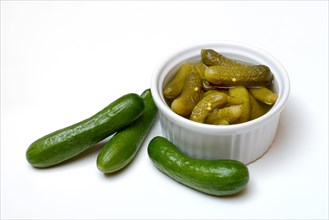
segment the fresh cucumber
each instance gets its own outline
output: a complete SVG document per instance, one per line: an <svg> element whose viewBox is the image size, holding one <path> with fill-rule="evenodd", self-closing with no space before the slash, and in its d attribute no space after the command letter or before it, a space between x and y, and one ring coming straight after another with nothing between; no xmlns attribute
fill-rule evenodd
<svg viewBox="0 0 329 220"><path fill-rule="evenodd" d="M209 160L193 159L180 152L176 146L165 138L157 136L153 138L148 145L148 153L150 158L157 168L178 182L179 182L194 189L210 195L222 196L236 194L246 187L249 180L249 172L246 165L236 160Z"/></svg>
<svg viewBox="0 0 329 220"><path fill-rule="evenodd" d="M148 89L143 92L141 96L143 99L145 104L145 108L143 114L134 122L126 128L118 132L108 141L99 154L97 158L97 166L100 171L106 173L111 173L119 170L123 168L132 161L136 154L140 148L148 132L152 125L157 113L157 108L152 98L150 89Z"/></svg>
<svg viewBox="0 0 329 220"><path fill-rule="evenodd" d="M119 98L103 109L91 117L68 127L58 130L43 137L37 140L30 145L26 152L27 161L34 167L42 168L51 166L60 163L77 155L119 130L135 121L142 113L144 109L144 104L143 100L138 94L130 93Z"/></svg>

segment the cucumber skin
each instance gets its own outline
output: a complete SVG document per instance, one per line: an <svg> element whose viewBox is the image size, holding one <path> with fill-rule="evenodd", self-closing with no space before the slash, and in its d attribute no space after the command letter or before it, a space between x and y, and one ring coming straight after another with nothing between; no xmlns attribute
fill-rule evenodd
<svg viewBox="0 0 329 220"><path fill-rule="evenodd" d="M175 145L166 139L158 136L153 138L150 142L148 148L148 153L150 158L157 168L178 182L204 193L217 196L225 196L235 194L243 190L249 181L249 172L246 165L236 160L205 160L193 159L180 152Z"/></svg>
<svg viewBox="0 0 329 220"><path fill-rule="evenodd" d="M97 113L89 118L65 128L53 132L37 140L30 145L26 152L26 160L34 167L43 168L55 165L71 158L83 152L102 140L136 120L142 113L144 109L144 103L142 99L138 94L130 93L119 98Z"/></svg>
<svg viewBox="0 0 329 220"><path fill-rule="evenodd" d="M99 154L97 158L97 167L101 172L106 173L112 173L122 169L131 162L139 150L156 117L158 110L153 100L150 89L146 89L141 96L143 98L145 105L144 112L139 118L126 128L116 133L103 148Z"/></svg>

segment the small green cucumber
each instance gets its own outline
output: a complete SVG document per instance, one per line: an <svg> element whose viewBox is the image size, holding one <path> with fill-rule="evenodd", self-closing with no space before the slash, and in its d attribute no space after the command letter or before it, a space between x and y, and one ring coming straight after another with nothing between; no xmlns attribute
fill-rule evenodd
<svg viewBox="0 0 329 220"><path fill-rule="evenodd" d="M148 89L143 92L141 96L143 99L145 104L145 108L143 113L137 120L127 127L122 130L118 132L108 141L99 154L97 158L97 166L100 171L106 173L111 173L120 170L130 163L133 159L143 143L146 136L152 125L157 114L157 108L152 98L150 89Z"/></svg>
<svg viewBox="0 0 329 220"><path fill-rule="evenodd" d="M75 156L81 153L102 140L136 120L144 111L144 104L143 100L138 94L130 93L119 98L103 109L91 117L65 128L58 130L43 137L37 140L30 145L26 152L26 160L34 167L42 168L52 166L58 164Z"/></svg>
<svg viewBox="0 0 329 220"><path fill-rule="evenodd" d="M187 156L178 150L176 146L165 138L157 136L151 140L148 146L148 155L157 168L175 180L189 187L207 194L219 196L223 196L235 194L243 190L249 181L249 172L246 165L236 160L208 160L194 159Z"/></svg>

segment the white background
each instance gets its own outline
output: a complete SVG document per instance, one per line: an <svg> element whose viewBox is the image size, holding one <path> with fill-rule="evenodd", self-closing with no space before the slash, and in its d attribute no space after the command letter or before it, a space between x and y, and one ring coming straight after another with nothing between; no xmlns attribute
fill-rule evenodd
<svg viewBox="0 0 329 220"><path fill-rule="evenodd" d="M113 218L136 219L160 218L217 219L328 219L328 1L263 2L259 1L207 2L189 1L132 2L46 1L1 1L1 218L62 219L109 219ZM177 183L157 170L147 156L147 145L151 138L162 133L157 119L136 159L124 171L111 175L104 175L96 169L96 158L100 149L99 145L67 163L48 169L34 169L25 160L25 151L32 142L46 134L89 117L122 95L132 92L140 94L150 86L150 80L154 70L167 55L181 47L202 41L214 41L225 40L245 42L261 48L273 55L284 65L290 77L291 89L289 101L282 114L274 144L262 158L248 166L251 178L246 190L235 196L221 198L206 195Z"/></svg>

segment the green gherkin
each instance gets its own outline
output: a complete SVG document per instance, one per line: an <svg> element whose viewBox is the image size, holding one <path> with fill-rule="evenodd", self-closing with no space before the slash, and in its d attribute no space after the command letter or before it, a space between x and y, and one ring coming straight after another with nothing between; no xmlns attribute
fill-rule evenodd
<svg viewBox="0 0 329 220"><path fill-rule="evenodd" d="M235 121L238 123L246 122L250 120L250 96L248 90L243 86L238 86L236 87L230 88L229 91L230 96L236 97L241 99L243 100L243 104L241 104L241 115L239 119L239 120Z"/></svg>
<svg viewBox="0 0 329 220"><path fill-rule="evenodd" d="M195 71L200 74L201 79L202 79L206 78L204 76L204 71L206 70L207 66L201 62L200 62L193 64L193 65L192 67L194 71Z"/></svg>
<svg viewBox="0 0 329 220"><path fill-rule="evenodd" d="M213 66L218 65L226 67L238 67L247 66L244 64L240 63L228 58L217 52L211 49L202 49L201 52L201 58L203 63L208 66Z"/></svg>
<svg viewBox="0 0 329 220"><path fill-rule="evenodd" d="M228 99L226 94L219 92L216 91L206 96L198 102L198 103L194 108L191 114L190 119L197 122L203 123L206 118L214 109L219 108L220 108L226 105Z"/></svg>
<svg viewBox="0 0 329 220"><path fill-rule="evenodd" d="M201 92L202 81L200 75L195 71L191 71L187 76L184 85L183 90L179 97L174 100L171 105L171 109L176 113L182 116L188 116L192 111L195 106L199 101L200 100Z"/></svg>
<svg viewBox="0 0 329 220"><path fill-rule="evenodd" d="M278 98L278 94L273 92L269 89L265 87L260 87L258 88L250 88L249 91L255 98L257 100L269 105L274 105L276 101Z"/></svg>
<svg viewBox="0 0 329 220"><path fill-rule="evenodd" d="M219 109L211 113L206 119L206 123L209 124L224 125L228 125L234 123L240 118L242 113L242 109L241 105L232 105L234 106L230 106L223 108Z"/></svg>
<svg viewBox="0 0 329 220"><path fill-rule="evenodd" d="M271 107L271 106L257 101L252 94L249 95L250 99L250 119L252 120L257 118L263 115L268 112Z"/></svg>
<svg viewBox="0 0 329 220"><path fill-rule="evenodd" d="M267 86L273 81L273 76L270 70L267 66L263 65L255 65L253 66L231 67L218 66L214 66L208 67L205 71L205 76L206 80L215 85L224 87L243 86Z"/></svg>
<svg viewBox="0 0 329 220"><path fill-rule="evenodd" d="M169 99L172 99L177 97L178 96L179 96L183 89L185 80L187 75L188 75L192 68L192 65L187 63L183 63L180 67L173 79L164 87L163 92L164 96Z"/></svg>

